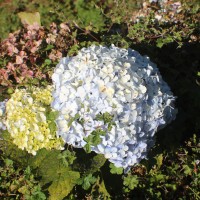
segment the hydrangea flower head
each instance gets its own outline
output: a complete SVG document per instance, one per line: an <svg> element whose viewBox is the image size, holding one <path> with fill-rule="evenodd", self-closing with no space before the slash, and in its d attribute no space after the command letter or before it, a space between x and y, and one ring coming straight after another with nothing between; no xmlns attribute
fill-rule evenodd
<svg viewBox="0 0 200 200"><path fill-rule="evenodd" d="M129 49L128 50L119 48L112 45L110 48L101 46L92 46L88 48L84 48L79 52L77 56L62 58L56 68L52 77L55 88L53 95L52 107L60 112L56 121L58 129L57 134L63 138L65 142L79 148L86 147L90 142L91 150L96 152L102 154L118 167L128 168L147 156L147 151L154 143L154 135L157 130L165 125L175 118L176 111L173 107L174 97L167 84L162 79L158 69L155 64L150 61L148 57L143 57L136 51ZM112 117L111 121L105 121L106 117ZM98 136L98 143L93 139Z"/></svg>
<svg viewBox="0 0 200 200"><path fill-rule="evenodd" d="M62 139L56 136L56 132L50 129L50 124L52 123L47 117L52 99L51 93L53 88L49 86L45 89L38 88L34 87L31 92L27 89L16 89L15 92L11 97L6 104L6 123L7 129L13 139L13 143L23 150L26 149L30 154L31 152L34 156L38 150L42 148L50 149L54 148L58 149L62 149Z"/></svg>

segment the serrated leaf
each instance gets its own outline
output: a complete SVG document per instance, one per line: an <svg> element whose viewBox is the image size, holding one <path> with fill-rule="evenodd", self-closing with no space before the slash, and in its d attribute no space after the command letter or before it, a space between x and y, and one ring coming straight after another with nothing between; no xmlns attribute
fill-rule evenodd
<svg viewBox="0 0 200 200"><path fill-rule="evenodd" d="M63 173L60 173L60 174L52 183L48 189L50 195L49 200L61 200L68 195L76 184L76 181L79 177L80 179L80 174L78 172L70 171L63 171Z"/></svg>
<svg viewBox="0 0 200 200"><path fill-rule="evenodd" d="M97 179L95 178L97 177L93 177L92 174L90 174L81 178L77 181L77 184L82 185L82 187L84 190L88 190L91 186L91 185L95 183Z"/></svg>
<svg viewBox="0 0 200 200"><path fill-rule="evenodd" d="M39 149L41 150L37 151L36 157L35 155L32 159L30 159L29 163L32 168L34 169L40 167L47 156L49 155L50 151L46 149L42 148L44 149ZM55 154L55 151L54 152Z"/></svg>
<svg viewBox="0 0 200 200"><path fill-rule="evenodd" d="M135 175L131 176L133 175L127 175L129 176L125 177L124 178L123 184L129 188L131 190L133 190L136 186L137 188L137 186L139 182L137 176Z"/></svg>
<svg viewBox="0 0 200 200"><path fill-rule="evenodd" d="M20 12L19 14L18 12L18 17L19 17L23 25L24 24L33 25L34 23L38 23L36 24L41 25L40 16L39 12L32 13L28 12Z"/></svg>
<svg viewBox="0 0 200 200"><path fill-rule="evenodd" d="M58 159L61 159L62 163L66 166L68 166L72 164L73 164L73 163L76 158L75 153L73 150L72 152L68 150L63 151L60 155L59 153Z"/></svg>
<svg viewBox="0 0 200 200"><path fill-rule="evenodd" d="M43 186L47 184L47 183L51 183L51 184L48 189L50 194L50 198L48 199L55 200L61 200L66 196L68 195L75 185L77 180L80 176L79 172L73 171L72 172L71 168L63 164L62 159L59 159L63 156L62 153L58 150L53 150L49 151L45 149L40 149L37 154L30 164L33 168L38 168L38 175L42 177L40 182Z"/></svg>

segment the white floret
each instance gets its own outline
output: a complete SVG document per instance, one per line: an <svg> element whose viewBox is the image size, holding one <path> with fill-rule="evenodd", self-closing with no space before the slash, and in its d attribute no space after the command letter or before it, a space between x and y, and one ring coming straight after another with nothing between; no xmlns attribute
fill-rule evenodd
<svg viewBox="0 0 200 200"><path fill-rule="evenodd" d="M0 102L0 132L2 130L6 130L5 119L6 105L6 100L2 102Z"/></svg>

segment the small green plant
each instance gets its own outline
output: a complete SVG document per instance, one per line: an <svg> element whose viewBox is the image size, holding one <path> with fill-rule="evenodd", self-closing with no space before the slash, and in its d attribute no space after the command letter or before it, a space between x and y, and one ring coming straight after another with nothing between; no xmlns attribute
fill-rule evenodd
<svg viewBox="0 0 200 200"><path fill-rule="evenodd" d="M77 179L77 184L80 185L81 185L84 190L88 190L91 186L91 185L95 183L97 179L96 178L91 175L93 174L89 174L89 175L83 177L78 180Z"/></svg>
<svg viewBox="0 0 200 200"><path fill-rule="evenodd" d="M132 196L137 188L137 192L138 190L150 199L174 199L177 197L184 197L184 199L200 199L200 172L198 169L200 162L199 163L200 149L200 139L195 135L186 143L185 147L179 148L177 152L171 152L167 154L158 154L154 159L154 163L149 169L149 165L140 165L136 167L133 167L132 172L123 178L124 190L126 192L130 192L132 189Z"/></svg>
<svg viewBox="0 0 200 200"><path fill-rule="evenodd" d="M0 197L4 199L25 199L32 200L36 199L40 200L44 200L46 199L46 195L42 192L41 186L39 185L38 181L35 180L34 176L31 171L31 168L28 166L25 170L18 167L15 162L14 162L8 158L4 159L5 158L1 159L0 174Z"/></svg>

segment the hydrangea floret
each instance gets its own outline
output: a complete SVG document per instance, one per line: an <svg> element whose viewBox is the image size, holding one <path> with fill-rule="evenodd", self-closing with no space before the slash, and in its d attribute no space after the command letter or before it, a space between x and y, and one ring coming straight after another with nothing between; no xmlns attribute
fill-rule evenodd
<svg viewBox="0 0 200 200"><path fill-rule="evenodd" d="M6 102L8 100L6 100L2 102L0 102L0 132L2 130L6 130L5 119L6 104Z"/></svg>
<svg viewBox="0 0 200 200"><path fill-rule="evenodd" d="M51 149L53 148L58 149L62 149L63 141L62 139L56 136L56 130L53 126L54 121L49 118L49 116L52 116L53 110L51 110L50 104L52 101L52 97L51 93L53 87L49 86L45 89L34 87L30 89L16 89L14 93L11 97L6 104L6 124L7 130L10 134L13 140L13 143L23 150L25 149L31 154L35 155L38 150L42 148Z"/></svg>
<svg viewBox="0 0 200 200"><path fill-rule="evenodd" d="M56 68L52 77L54 85L52 108L59 112L56 122L58 128L57 135L62 137L65 142L76 147L89 149L97 153L102 154L118 167L128 168L147 156L147 150L155 143L154 135L157 130L163 127L174 119L177 111L173 105L175 98L166 82L162 78L156 65L150 61L147 56L141 56L138 52L131 49L127 50L110 45L112 47L94 46L84 48L79 52L77 56L62 58Z"/></svg>

